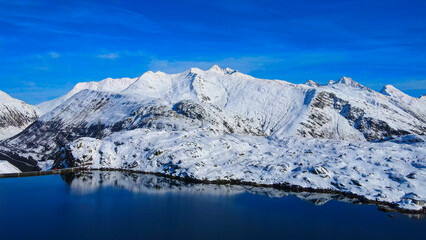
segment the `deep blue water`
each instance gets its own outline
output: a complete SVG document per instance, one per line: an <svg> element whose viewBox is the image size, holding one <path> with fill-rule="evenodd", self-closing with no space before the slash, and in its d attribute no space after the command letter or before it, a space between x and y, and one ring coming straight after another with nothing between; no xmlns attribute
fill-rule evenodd
<svg viewBox="0 0 426 240"><path fill-rule="evenodd" d="M416 219L412 216L378 211L377 206L355 204L330 198L342 198L336 195L312 194L306 193L298 197L285 192L271 189L236 186L226 186L191 184L149 175L114 172L89 172L82 174L55 175L34 177L0 179L0 239L231 239L423 239L426 223L424 219ZM312 202L325 203L318 206Z"/></svg>

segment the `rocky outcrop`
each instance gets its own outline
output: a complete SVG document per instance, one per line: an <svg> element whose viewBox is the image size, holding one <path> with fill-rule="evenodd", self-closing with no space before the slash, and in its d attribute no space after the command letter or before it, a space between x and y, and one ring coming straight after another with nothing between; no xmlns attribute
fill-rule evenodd
<svg viewBox="0 0 426 240"><path fill-rule="evenodd" d="M194 68L180 74L168 74L160 72L147 72L137 79L110 79L95 83L77 84L75 88L62 97L41 106L50 110L18 136L3 142L0 151L7 151L40 161L47 160L54 160L61 154L59 149L81 137L91 137L100 139L116 133L137 129L147 129L151 131L189 131L193 130L208 131L216 135L239 134L253 136L264 136L276 140L284 140L295 135L304 137L341 140L380 141L406 135L424 135L426 130L424 100L412 98L388 86L382 95L346 77L342 78L336 82L332 81L323 86L312 81L297 85L282 81L257 79L230 69L223 69L215 66L207 71ZM8 124L22 126L35 120L38 117L7 110L9 114L1 119Z"/></svg>
<svg viewBox="0 0 426 240"><path fill-rule="evenodd" d="M411 134L417 134L424 135L426 131L425 125L420 124L415 126L411 129L399 129L391 127L386 121L381 120L379 115L375 116L368 116L365 109L364 109L358 105L351 104L351 101L337 97L335 93L324 91L317 94L311 102L311 109L307 120L301 123L302 127L297 131L301 136L319 138L338 138L341 136L347 139L354 138L356 139L359 135L354 131L357 131L362 134L367 141L373 141L383 139L392 136L399 136ZM339 133L336 125L328 126L333 122L341 123L338 127L343 127L347 130L343 133ZM382 105L381 108L385 109L389 109L388 105ZM347 121L342 122L342 117ZM346 136L342 136L342 134L346 134ZM417 117L415 114L413 117Z"/></svg>
<svg viewBox="0 0 426 240"><path fill-rule="evenodd" d="M13 127L21 128L27 126L37 120L38 117L36 111L34 110L28 112L24 112L20 111L12 106L6 106L8 105L4 106L0 115L0 128L4 128Z"/></svg>

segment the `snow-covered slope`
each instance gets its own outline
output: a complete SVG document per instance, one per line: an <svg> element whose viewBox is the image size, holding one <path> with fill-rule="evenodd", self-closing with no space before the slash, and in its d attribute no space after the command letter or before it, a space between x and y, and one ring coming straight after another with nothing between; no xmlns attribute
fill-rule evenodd
<svg viewBox="0 0 426 240"><path fill-rule="evenodd" d="M310 105L310 113L307 121L300 123L305 127L298 130L302 136L322 137L336 139L355 139L360 140L364 138L370 141L381 139L393 135L419 134L424 135L426 132L426 105L424 101L410 97L397 90L406 97L401 100L391 96L387 96L372 90L346 77L342 77L338 82L331 82L325 86L314 87L316 93ZM411 100L410 105L405 102L407 98Z"/></svg>
<svg viewBox="0 0 426 240"><path fill-rule="evenodd" d="M267 184L287 184L316 189L328 189L359 194L368 198L397 204L403 208L420 209L420 202L425 200L425 149L424 136L426 131L424 99L410 99L389 91L378 93L346 77L321 85L309 80L306 84L293 84L285 81L258 79L231 69L214 66L206 71L192 68L182 73L174 74L147 72L137 79L118 80L105 84L100 82L92 87L82 84L66 95L43 106L45 114L19 136L10 139L1 146L0 152L7 150L17 155L39 161L43 169L53 160L55 167L79 166L83 163L94 168L118 168L157 172L175 176L186 176L201 180L228 179Z"/></svg>
<svg viewBox="0 0 426 240"><path fill-rule="evenodd" d="M137 78L123 78L117 79L107 78L103 80L98 82L84 82L76 84L73 89L64 95L60 97L47 102L44 102L37 105L37 107L42 115L52 110L58 106L62 104L71 97L77 93L83 90L90 90L102 92L111 92L109 93L119 92L125 89L137 80Z"/></svg>
<svg viewBox="0 0 426 240"><path fill-rule="evenodd" d="M13 98L4 92L0 90L0 141L11 137L19 133L38 118L37 108L22 101Z"/></svg>
<svg viewBox="0 0 426 240"><path fill-rule="evenodd" d="M405 111L417 117L418 119L423 120L423 124L425 122L426 116L426 97L424 96L417 98L412 97L395 88L394 86L390 85L385 85L381 91L382 94L386 95L391 102Z"/></svg>
<svg viewBox="0 0 426 240"><path fill-rule="evenodd" d="M62 97L44 104L43 110L52 109L47 112L30 128L21 136L8 141L7 148L36 154L35 159L49 159L58 148L82 136L91 136L108 135L113 132L138 128L165 129L172 131L204 128L219 134L236 133L267 136L273 139L280 140L292 136L296 136L342 140L376 141L395 135L419 134L424 136L426 127L424 101L420 99L413 103L376 92L346 77L323 86L309 82L309 86L305 84L296 85L284 81L257 79L228 68L222 69L216 65L206 71L194 68L180 74L168 74L161 72L147 72L137 79L107 79L97 83L78 83L74 89ZM415 106L410 112L410 106Z"/></svg>
<svg viewBox="0 0 426 240"><path fill-rule="evenodd" d="M263 137L237 134L217 135L207 131L198 129L189 131L152 131L148 129L137 129L115 133L101 140L90 138L81 138L68 145L68 149L64 154L69 165L90 167L96 169L109 168L158 173L185 178L212 181L237 181L271 185L290 185L313 189L327 189L360 195L370 200L394 203L402 208L420 210L424 205L422 201L426 200L426 145L423 138L421 142L409 145L390 142L378 143L338 141L334 140L306 139L291 137L285 140L273 140Z"/></svg>
<svg viewBox="0 0 426 240"><path fill-rule="evenodd" d="M19 169L7 161L3 160L0 160L0 174L11 173L17 173L22 172Z"/></svg>

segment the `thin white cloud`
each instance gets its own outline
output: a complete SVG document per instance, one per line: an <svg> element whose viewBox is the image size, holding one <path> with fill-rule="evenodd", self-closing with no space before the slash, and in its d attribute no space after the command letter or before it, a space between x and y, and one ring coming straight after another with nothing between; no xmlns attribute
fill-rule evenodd
<svg viewBox="0 0 426 240"><path fill-rule="evenodd" d="M99 58L104 59L108 59L113 60L119 58L119 54L117 53L106 53L108 54L104 54L98 55Z"/></svg>
<svg viewBox="0 0 426 240"><path fill-rule="evenodd" d="M55 59L60 57L61 55L55 52L50 52L49 54L52 59Z"/></svg>
<svg viewBox="0 0 426 240"><path fill-rule="evenodd" d="M94 33L90 31L80 30L87 28L87 26L94 28L107 24L113 28L119 28L130 29L142 32L156 33L163 31L162 27L148 18L143 14L123 8L97 2L71 2L64 4L56 5L57 11L49 11L43 6L50 3L45 2L37 5L36 11L27 6L26 1L21 2L23 6L18 5L14 6L22 8L15 11L9 11L10 7L3 7L6 3L0 0L0 16L3 21L18 26L43 31L47 31L57 33L77 35L92 37L104 37L122 39L128 39L122 36L116 36L107 30ZM84 25L86 28L78 27L71 28L64 25Z"/></svg>

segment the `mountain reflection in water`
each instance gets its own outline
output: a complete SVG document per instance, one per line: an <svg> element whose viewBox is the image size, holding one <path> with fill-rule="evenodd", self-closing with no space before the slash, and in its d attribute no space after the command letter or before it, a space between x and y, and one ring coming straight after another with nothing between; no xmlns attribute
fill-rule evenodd
<svg viewBox="0 0 426 240"><path fill-rule="evenodd" d="M187 194L193 194L219 196L226 196L247 193L267 196L271 198L280 198L289 196L293 196L316 205L323 205L333 200L355 204L363 204L357 198L350 198L340 194L305 192L297 192L265 187L259 187L246 185L224 184L215 184L195 183L154 175L130 172L114 171L84 171L61 175L61 177L70 187L71 192L75 194L89 194L97 191L102 188L113 187L113 188L122 189L135 193L156 194L172 193ZM425 214L404 214L408 217L416 219L423 219ZM393 210L386 206L378 206L379 211L392 212Z"/></svg>
<svg viewBox="0 0 426 240"><path fill-rule="evenodd" d="M192 183L153 175L116 171L87 171L69 174L0 179L0 226L2 239L171 239L365 239L423 239L426 222L420 215L405 215L395 212L377 211L376 205L363 205L356 199L351 199L338 194L331 194L283 191L279 189L241 185Z"/></svg>

